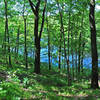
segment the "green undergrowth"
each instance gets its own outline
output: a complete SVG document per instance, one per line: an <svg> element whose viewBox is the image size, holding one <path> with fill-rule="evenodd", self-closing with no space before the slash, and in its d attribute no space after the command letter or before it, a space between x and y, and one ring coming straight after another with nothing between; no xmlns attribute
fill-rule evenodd
<svg viewBox="0 0 100 100"><path fill-rule="evenodd" d="M0 76L0 100L22 100L20 99L27 100L100 100L100 89L94 90L90 88L90 70L88 69L84 69L84 71L82 75L79 77L81 77L80 80L77 80L76 77L74 81L73 81L71 86L68 86L67 83L66 69L58 70L57 67L53 67L52 70L49 71L48 69L48 65L46 63L42 63L41 66L41 74L38 75L33 72L33 65L28 67L30 68L29 69L25 69L25 66L22 64L13 64L13 67L11 68L9 68L5 65L1 65L0 70L0 74L2 71L5 75L6 73L6 78Z"/></svg>

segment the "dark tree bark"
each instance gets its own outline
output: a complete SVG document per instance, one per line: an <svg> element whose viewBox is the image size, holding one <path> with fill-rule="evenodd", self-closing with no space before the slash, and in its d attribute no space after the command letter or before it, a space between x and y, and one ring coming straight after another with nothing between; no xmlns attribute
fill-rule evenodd
<svg viewBox="0 0 100 100"><path fill-rule="evenodd" d="M19 36L20 30L20 26L18 26L18 30L16 43L17 43L16 51L17 55L18 58L19 46Z"/></svg>
<svg viewBox="0 0 100 100"><path fill-rule="evenodd" d="M4 41L4 48L5 60L6 58L5 63L7 63L7 49L6 51L7 47L6 45L7 39L7 28L6 30L7 24L7 19L8 21L7 16L7 2L8 1L4 0L5 6L5 28Z"/></svg>
<svg viewBox="0 0 100 100"><path fill-rule="evenodd" d="M70 30L70 21L71 23L70 19L71 15L69 11L69 15L68 28L68 37L67 41L68 47L68 52L67 65L68 78L68 84L70 87L71 83L71 79L70 66L69 56L70 56L69 44L70 40L69 42Z"/></svg>
<svg viewBox="0 0 100 100"><path fill-rule="evenodd" d="M78 57L78 74L80 77L81 64L81 60L82 54L81 56L82 52L81 54L82 50L82 40L83 28L83 16L84 18L83 14L84 16L84 11L83 11L81 24L81 31L79 37L79 44Z"/></svg>
<svg viewBox="0 0 100 100"><path fill-rule="evenodd" d="M81 56L82 54L81 59L81 72L83 72L83 64L84 54L84 50L85 44L83 40L82 47L82 49Z"/></svg>
<svg viewBox="0 0 100 100"><path fill-rule="evenodd" d="M51 60L51 67L53 62L53 60L52 62L53 56L53 45L51 43L51 54L50 52Z"/></svg>
<svg viewBox="0 0 100 100"><path fill-rule="evenodd" d="M60 32L60 36L59 45L59 56L58 54L59 58L59 61L58 68L61 69L61 54L62 42L62 32Z"/></svg>
<svg viewBox="0 0 100 100"><path fill-rule="evenodd" d="M24 37L25 43L24 47L25 55L25 66L27 70L28 68L28 58L27 45L27 38L26 40L27 36L27 32L26 29L27 31L26 26L26 18L24 18Z"/></svg>
<svg viewBox="0 0 100 100"><path fill-rule="evenodd" d="M65 56L65 60L67 64L68 84L70 86L71 85L70 68L69 68L69 57L67 58L67 55L66 52L67 50L66 50L66 43L65 43L65 33L64 34L63 15L62 15L61 8L60 9L59 2L57 1L58 9L59 9L59 14L60 14L60 23L61 23L61 27L60 27L61 28L60 31L61 31L61 33L63 35L63 38L64 38L64 56ZM69 50L68 50L68 54L69 54ZM70 19L69 19L69 22L70 22ZM68 43L68 46L69 46L69 43ZM70 28L70 27L69 28ZM70 30L69 30L70 31ZM69 42L69 41L68 42Z"/></svg>
<svg viewBox="0 0 100 100"><path fill-rule="evenodd" d="M59 5L59 2L57 0L58 10L59 8L60 21L61 27L60 25L60 30L61 34L60 32L61 36L60 34L61 38L63 34L64 42L64 56L66 60L67 63L67 57L66 50L65 37L64 29L63 22L63 16L61 12L61 9Z"/></svg>
<svg viewBox="0 0 100 100"><path fill-rule="evenodd" d="M63 16L61 12L61 9L59 5L59 2L57 0L58 10L59 8L60 20L60 25L61 23L60 30L62 36L63 34L64 44L64 57L67 64L67 58L66 49L66 45L65 41L66 43L64 30L63 21Z"/></svg>
<svg viewBox="0 0 100 100"><path fill-rule="evenodd" d="M59 62L58 66L60 67L57 68L61 69L61 46L62 40L61 42L62 38L62 33L60 31L60 35L59 48Z"/></svg>
<svg viewBox="0 0 100 100"><path fill-rule="evenodd" d="M95 19L95 0L90 0L90 9L89 18L90 24L91 38L91 48L92 62L92 73L91 84L91 88L94 88L95 89L99 87L98 82L98 55L97 50L96 37L96 32Z"/></svg>
<svg viewBox="0 0 100 100"><path fill-rule="evenodd" d="M5 43L6 41L6 37L7 35L8 48L8 57L9 63L9 67L11 67L11 60L10 47L10 39L8 27L8 9L7 0L4 0L5 6ZM5 52L6 50L6 44L5 46Z"/></svg>
<svg viewBox="0 0 100 100"><path fill-rule="evenodd" d="M81 41L82 33L80 32L79 40L79 44L78 53L78 76L80 76L80 67L81 61L80 63L81 55Z"/></svg>
<svg viewBox="0 0 100 100"><path fill-rule="evenodd" d="M50 35L48 22L47 13L46 16L46 20L47 26L48 38L48 58L49 66L49 70L51 70L51 60L50 49L51 49L50 46Z"/></svg>
<svg viewBox="0 0 100 100"><path fill-rule="evenodd" d="M38 74L40 73L40 49L41 51L40 42L42 33L44 25L44 23L45 13L47 0L45 0L45 3L42 15L42 21L40 31L39 33L39 13L41 0L37 0L37 2L35 6L34 3L33 4L31 0L28 0L32 10L35 16L34 23L34 29L35 43L35 61L34 66L35 64L34 68L34 72Z"/></svg>
<svg viewBox="0 0 100 100"><path fill-rule="evenodd" d="M77 45L76 43L75 50L75 62L76 72L76 76L77 78L78 68L78 59L77 58L78 54ZM75 32L75 40L77 43L77 32ZM78 23L78 21L76 22ZM76 26L76 23L75 24ZM78 25L79 24L77 24L77 25Z"/></svg>
<svg viewBox="0 0 100 100"><path fill-rule="evenodd" d="M19 36L20 26L18 26L18 29L16 41L15 51L16 57L18 57L18 53L19 45Z"/></svg>
<svg viewBox="0 0 100 100"><path fill-rule="evenodd" d="M25 65L26 69L28 69L28 58L27 45L27 15L25 15L25 0L24 1L23 10L23 14L24 26L24 53Z"/></svg>
<svg viewBox="0 0 100 100"><path fill-rule="evenodd" d="M72 77L74 81L74 55L73 42L73 31L71 31L71 49L72 61ZM72 28L73 28L73 27L72 26Z"/></svg>
<svg viewBox="0 0 100 100"><path fill-rule="evenodd" d="M6 27L7 23L7 2L8 1L4 0L5 6L5 29L4 42L4 54L6 54L6 46L7 38L6 40L7 36L7 31Z"/></svg>
<svg viewBox="0 0 100 100"><path fill-rule="evenodd" d="M20 28L20 24L18 27L17 34L16 38L17 36L16 40L16 44L15 49L13 48L12 47L12 51L13 53L13 49L14 49L15 55L15 62L18 63L18 58L19 54L18 56L19 46L19 36Z"/></svg>

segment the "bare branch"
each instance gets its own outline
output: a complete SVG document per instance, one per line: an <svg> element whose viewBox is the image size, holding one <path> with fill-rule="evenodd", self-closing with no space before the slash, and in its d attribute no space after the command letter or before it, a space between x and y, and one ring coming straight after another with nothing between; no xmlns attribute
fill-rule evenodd
<svg viewBox="0 0 100 100"><path fill-rule="evenodd" d="M24 1L24 2L22 14L24 20L27 19L28 13L25 15L25 12L27 12L25 9L26 4L25 6L25 0Z"/></svg>
<svg viewBox="0 0 100 100"><path fill-rule="evenodd" d="M42 19L41 27L39 37L40 40L41 38L41 37L43 29L45 16L45 12L46 8L47 0L45 0L45 5L43 10Z"/></svg>
<svg viewBox="0 0 100 100"><path fill-rule="evenodd" d="M28 0L30 4L32 10L35 15L36 13L35 9L36 7L35 6L32 2L31 0ZM34 8L34 7L35 7L35 8Z"/></svg>
<svg viewBox="0 0 100 100"><path fill-rule="evenodd" d="M38 1L36 5L36 10L38 10L40 5L40 0L38 0Z"/></svg>

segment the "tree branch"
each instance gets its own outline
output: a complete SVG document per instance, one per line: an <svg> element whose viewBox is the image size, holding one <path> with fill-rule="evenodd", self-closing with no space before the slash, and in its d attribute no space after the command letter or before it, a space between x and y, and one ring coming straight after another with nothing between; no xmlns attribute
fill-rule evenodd
<svg viewBox="0 0 100 100"><path fill-rule="evenodd" d="M36 11L40 10L39 9L40 4L40 0L38 0L37 4L36 5Z"/></svg>
<svg viewBox="0 0 100 100"><path fill-rule="evenodd" d="M35 8L37 7L31 2L33 1L29 0L28 0L30 4L32 10L35 15L36 13Z"/></svg>
<svg viewBox="0 0 100 100"><path fill-rule="evenodd" d="M46 8L47 0L45 0L45 5L43 10L42 19L41 27L39 37L39 41L41 38L41 37L43 29L45 16L45 12Z"/></svg>

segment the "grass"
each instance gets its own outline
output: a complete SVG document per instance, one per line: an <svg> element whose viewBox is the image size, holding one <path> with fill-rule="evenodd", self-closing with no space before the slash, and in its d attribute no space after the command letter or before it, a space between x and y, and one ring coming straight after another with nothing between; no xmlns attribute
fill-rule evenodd
<svg viewBox="0 0 100 100"><path fill-rule="evenodd" d="M41 66L41 74L37 75L38 74L33 73L33 67L31 66L30 65L28 70L25 69L23 64L13 64L13 68L9 68L5 65L2 64L0 68L1 72L7 73L8 78L6 79L1 79L0 77L1 82L0 83L0 99L11 100L21 100L19 99L28 100L100 100L100 89L94 90L90 88L90 80L88 76L90 76L90 70L88 69L84 69L85 74L84 72L81 76L82 78L84 75L84 79L83 79L79 81L73 81L71 86L68 86L67 83L67 78L66 73L67 71L63 69L59 71L58 68L54 67L53 66L52 70L48 70L48 67L46 63L42 63Z"/></svg>

